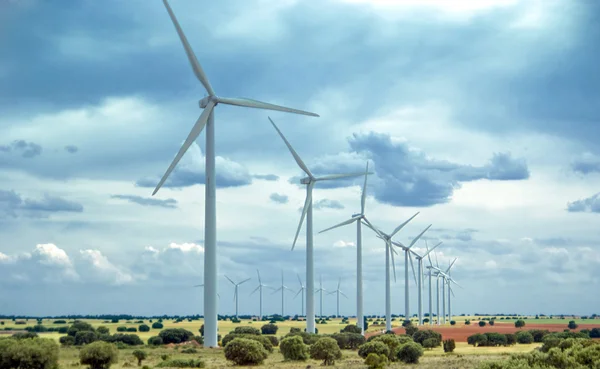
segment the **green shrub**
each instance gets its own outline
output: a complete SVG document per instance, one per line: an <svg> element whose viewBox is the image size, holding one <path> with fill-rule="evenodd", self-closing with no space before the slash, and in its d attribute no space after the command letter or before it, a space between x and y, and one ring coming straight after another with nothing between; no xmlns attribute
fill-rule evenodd
<svg viewBox="0 0 600 369"><path fill-rule="evenodd" d="M68 336L61 336L59 339L60 344L64 346L71 346L75 344L75 338L67 335Z"/></svg>
<svg viewBox="0 0 600 369"><path fill-rule="evenodd" d="M529 333L531 333L534 339L534 342L539 343L543 342L543 337L551 333L547 330L539 330L533 329L535 330L529 330Z"/></svg>
<svg viewBox="0 0 600 369"><path fill-rule="evenodd" d="M516 328L521 328L525 326L525 321L520 319L518 320L516 320L514 324Z"/></svg>
<svg viewBox="0 0 600 369"><path fill-rule="evenodd" d="M592 328L589 334L590 338L600 338L600 328Z"/></svg>
<svg viewBox="0 0 600 369"><path fill-rule="evenodd" d="M155 329L163 329L163 324L159 322L155 322L152 324L152 328Z"/></svg>
<svg viewBox="0 0 600 369"><path fill-rule="evenodd" d="M228 334L223 338L221 342L222 346L226 346L230 342L236 338L241 338L253 340L259 342L263 347L263 348L269 352L273 352L273 346L270 340L266 336L251 334L238 334L233 332Z"/></svg>
<svg viewBox="0 0 600 369"><path fill-rule="evenodd" d="M278 328L279 327L275 324L270 323L262 326L261 329L262 334L267 335L273 335L277 334Z"/></svg>
<svg viewBox="0 0 600 369"><path fill-rule="evenodd" d="M104 334L110 334L110 329L104 326L100 326L96 329L96 333L99 335Z"/></svg>
<svg viewBox="0 0 600 369"><path fill-rule="evenodd" d="M127 331L127 327L125 326L121 326L117 327L116 331L119 332L125 332Z"/></svg>
<svg viewBox="0 0 600 369"><path fill-rule="evenodd" d="M113 364L118 362L118 349L114 344L98 341L99 342L94 342L87 345L82 348L79 353L81 364L88 365L92 369L108 369Z"/></svg>
<svg viewBox="0 0 600 369"><path fill-rule="evenodd" d="M451 319L450 323L453 327L456 323L456 321L452 320Z"/></svg>
<svg viewBox="0 0 600 369"><path fill-rule="evenodd" d="M408 342L408 343L401 345L399 349L397 354L397 358L401 361L405 363L414 364L418 363L419 359L424 353L423 347L419 344L415 342Z"/></svg>
<svg viewBox="0 0 600 369"><path fill-rule="evenodd" d="M130 327L125 330L128 332L137 332L137 328L133 327Z"/></svg>
<svg viewBox="0 0 600 369"><path fill-rule="evenodd" d="M486 322L482 320L481 319L478 323L478 324L480 327L484 327L486 324Z"/></svg>
<svg viewBox="0 0 600 369"><path fill-rule="evenodd" d="M323 364L327 366L330 365L334 365L336 359L342 359L342 353L336 342L333 338L328 337L324 337L320 339L310 347L310 358L317 360L323 360Z"/></svg>
<svg viewBox="0 0 600 369"><path fill-rule="evenodd" d="M78 331L75 335L75 345L80 346L89 344L97 340L97 336L95 332L91 331Z"/></svg>
<svg viewBox="0 0 600 369"><path fill-rule="evenodd" d="M304 343L308 345L311 345L318 341L321 337L319 335L311 333L303 332L291 332L285 335L285 337L289 337L298 335L298 336L302 337Z"/></svg>
<svg viewBox="0 0 600 369"><path fill-rule="evenodd" d="M58 369L59 348L58 344L52 339L48 339L36 338L19 340L10 338L0 339L0 368L5 369L13 368L16 369Z"/></svg>
<svg viewBox="0 0 600 369"><path fill-rule="evenodd" d="M434 348L440 345L442 340L442 337L440 333L432 330L424 330L420 331L417 331L412 337L413 341L420 344L423 346L426 339L432 339L436 340Z"/></svg>
<svg viewBox="0 0 600 369"><path fill-rule="evenodd" d="M577 328L578 328L578 324L576 324L576 322L572 320L570 322L569 320L568 327L569 329L573 330Z"/></svg>
<svg viewBox="0 0 600 369"><path fill-rule="evenodd" d="M226 344L224 350L225 358L233 362L238 365L256 365L261 364L268 357L268 353L260 343L254 340L243 338L235 338Z"/></svg>
<svg viewBox="0 0 600 369"><path fill-rule="evenodd" d="M396 361L397 355L398 350L401 345L400 340L394 335L387 335L383 334L385 335L380 335L375 338L372 342L382 342L387 346L389 350L388 357L389 361Z"/></svg>
<svg viewBox="0 0 600 369"><path fill-rule="evenodd" d="M254 327L245 326L241 326L235 328L232 333L237 334L241 334L260 335L261 333L262 332L258 329Z"/></svg>
<svg viewBox="0 0 600 369"><path fill-rule="evenodd" d="M284 338L280 341L279 349L285 360L298 361L304 361L308 359L309 353L308 346L303 342L302 337L298 335L299 336L292 336Z"/></svg>
<svg viewBox="0 0 600 369"><path fill-rule="evenodd" d="M475 333L477 334L472 335L467 338L467 343L474 346L484 346L487 342L487 336L484 335L479 333Z"/></svg>
<svg viewBox="0 0 600 369"><path fill-rule="evenodd" d="M352 333L361 334L361 328L356 325L349 325L351 324L347 325L339 332L344 333Z"/></svg>
<svg viewBox="0 0 600 369"><path fill-rule="evenodd" d="M419 331L418 327L415 326L409 321L410 324L406 324L408 325L404 326L405 330L405 334L409 336L413 336L415 333Z"/></svg>
<svg viewBox="0 0 600 369"><path fill-rule="evenodd" d="M436 339L434 338L428 338L424 340L422 345L424 348L431 349L439 346L440 342Z"/></svg>
<svg viewBox="0 0 600 369"><path fill-rule="evenodd" d="M204 368L205 364L202 360L196 359L174 359L168 360L163 361L156 365L156 367L180 368Z"/></svg>
<svg viewBox="0 0 600 369"><path fill-rule="evenodd" d="M33 332L17 332L12 335L12 338L17 339L26 339L39 337L37 333Z"/></svg>
<svg viewBox="0 0 600 369"><path fill-rule="evenodd" d="M140 324L138 328L139 332L146 332L150 331L150 327L149 326L145 324Z"/></svg>
<svg viewBox="0 0 600 369"><path fill-rule="evenodd" d="M385 367L388 363L388 359L386 355L373 353L370 353L365 360L365 364L367 365L369 369L381 369Z"/></svg>
<svg viewBox="0 0 600 369"><path fill-rule="evenodd" d="M518 343L523 344L530 344L534 342L534 338L532 334L530 332L526 331L521 331L516 333L516 339Z"/></svg>
<svg viewBox="0 0 600 369"><path fill-rule="evenodd" d="M340 349L352 349L352 350L356 349L365 342L365 338L361 334L344 332L345 333L336 333L331 335L331 338L335 339Z"/></svg>
<svg viewBox="0 0 600 369"><path fill-rule="evenodd" d="M262 336L264 337L270 341L272 346L275 347L277 347L279 345L279 341L277 337L273 335L266 335Z"/></svg>
<svg viewBox="0 0 600 369"><path fill-rule="evenodd" d="M189 348L185 348L180 351L183 354L193 354L198 353L198 350L196 348L192 347L187 347Z"/></svg>
<svg viewBox="0 0 600 369"><path fill-rule="evenodd" d="M159 346L163 344L163 341L161 337L159 336L153 336L148 339L148 345L155 346Z"/></svg>
<svg viewBox="0 0 600 369"><path fill-rule="evenodd" d="M358 351L358 355L364 359L366 359L369 354L373 353L379 355L384 355L389 358L390 354L390 350L388 345L383 342L378 340L379 341L374 341L368 342L360 346Z"/></svg>
<svg viewBox="0 0 600 369"><path fill-rule="evenodd" d="M180 328L173 328L171 329L166 329L159 332L159 337L161 337L164 344L174 343L177 344L182 342L186 342L190 340L194 337L193 333L187 330Z"/></svg>
<svg viewBox="0 0 600 369"><path fill-rule="evenodd" d="M517 342L517 336L514 334L505 334L507 341L506 345L509 346L515 345Z"/></svg>
<svg viewBox="0 0 600 369"><path fill-rule="evenodd" d="M447 339L449 340L444 340L443 343L444 352L447 353L452 353L454 350L456 346L455 341L454 339Z"/></svg>
<svg viewBox="0 0 600 369"><path fill-rule="evenodd" d="M141 350L137 349L139 350L134 350L132 353L134 357L138 360L138 366L140 366L142 365L142 361L146 359L147 358L147 354L146 351Z"/></svg>
<svg viewBox="0 0 600 369"><path fill-rule="evenodd" d="M494 320L489 320L488 323L490 326L494 326L494 322L495 324Z"/></svg>

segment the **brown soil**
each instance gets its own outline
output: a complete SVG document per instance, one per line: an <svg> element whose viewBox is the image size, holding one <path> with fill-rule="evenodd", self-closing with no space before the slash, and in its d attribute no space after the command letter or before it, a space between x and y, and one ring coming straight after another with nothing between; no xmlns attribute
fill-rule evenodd
<svg viewBox="0 0 600 369"><path fill-rule="evenodd" d="M537 329L548 330L552 332L561 332L566 328L566 324L534 324L528 323L524 328L520 329L514 327L514 323L509 324L505 323L497 323L493 326L487 325L484 327L479 327L476 321L470 325L461 324L461 325L441 327L424 325L422 329L431 329L442 334L443 339L453 339L458 342L467 342L467 337L477 333L494 332L506 334L509 333L515 333L521 330L526 330ZM586 329L590 329L600 326L597 324L580 324L577 330ZM405 329L400 327L392 329L397 334L404 334ZM381 333L372 332L365 335L367 338Z"/></svg>

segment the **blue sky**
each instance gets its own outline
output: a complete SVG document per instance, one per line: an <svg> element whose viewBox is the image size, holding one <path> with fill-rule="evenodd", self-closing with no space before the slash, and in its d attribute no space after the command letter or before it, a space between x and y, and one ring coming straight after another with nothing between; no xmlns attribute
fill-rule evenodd
<svg viewBox="0 0 600 369"><path fill-rule="evenodd" d="M444 264L458 256L453 275L464 289L456 288L453 312L597 313L600 258L600 168L599 51L592 46L599 35L598 5L592 2L495 0L446 2L442 1L326 0L321 2L289 0L198 2L189 0L171 0L171 5L218 95L247 97L316 112L320 119L220 105L216 111L217 186L220 312L233 313L233 288L223 275L235 279L254 278L240 288L241 313L257 313L257 296L250 297L258 267L266 284L277 285L283 268L287 286L297 289L296 272L304 279L304 232L295 251L290 250L306 191L296 182L301 173L266 117L270 115L314 173L330 174L363 170L367 160L375 174L369 177L367 216L381 230L390 231L419 210L420 214L395 239L405 242L433 223L425 238L429 244L443 240L437 257ZM149 195L200 114L198 102L206 93L194 75L161 1L82 1L67 7L59 1L20 0L0 2L0 282L0 313L43 314L79 313L202 314L202 291L190 287L203 281L204 133L188 152L163 189L154 198ZM316 275L322 275L325 288L334 289L339 277L349 300L341 303L342 314L355 314L355 230L350 227L315 236ZM318 185L314 193L316 231L341 222L360 209L360 178ZM364 230L365 310L370 315L384 312L384 252L381 240ZM403 264L397 263L398 280L393 285L393 312L404 313ZM267 296L264 310L279 312L279 296ZM300 300L288 296L286 314L300 312ZM331 315L335 310L335 298L328 295L323 308ZM417 295L411 279L411 296Z"/></svg>

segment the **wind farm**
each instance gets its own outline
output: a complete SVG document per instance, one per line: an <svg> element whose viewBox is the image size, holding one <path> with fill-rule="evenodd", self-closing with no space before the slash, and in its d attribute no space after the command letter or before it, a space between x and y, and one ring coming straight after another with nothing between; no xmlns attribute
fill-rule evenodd
<svg viewBox="0 0 600 369"><path fill-rule="evenodd" d="M525 1L392 1L366 0L203 2L188 0L155 0L140 2L81 2L67 9L35 1L0 2L3 30L0 59L0 362L1 369L53 369L79 366L93 369L275 367L304 369L318 366L347 368L596 369L600 360L600 278L600 235L598 231L600 163L597 56L591 46L599 30L594 3L557 0L543 6Z"/></svg>

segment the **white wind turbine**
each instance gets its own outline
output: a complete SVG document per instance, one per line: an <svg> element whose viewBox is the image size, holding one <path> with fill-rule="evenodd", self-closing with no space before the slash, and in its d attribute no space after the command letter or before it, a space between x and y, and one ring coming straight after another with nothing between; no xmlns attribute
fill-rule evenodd
<svg viewBox="0 0 600 369"><path fill-rule="evenodd" d="M322 276L320 276L320 285L319 289L316 290L315 293L319 293L320 295L320 316L321 320L323 318L323 314L322 310L323 306L323 292L324 292L328 291L324 288L323 289L322 280Z"/></svg>
<svg viewBox="0 0 600 369"><path fill-rule="evenodd" d="M275 289L274 290L273 294L278 292L281 291L281 315L282 317L285 316L284 313L284 298L285 290L289 290L289 288L288 287L284 285L283 270L281 273L281 285L279 288Z"/></svg>
<svg viewBox="0 0 600 369"><path fill-rule="evenodd" d="M295 237L293 242L292 251L294 248L305 217L306 217L306 285L307 292L306 295L306 312L307 332L311 333L315 333L314 277L314 261L313 238L313 222L312 199L312 190L316 183L320 181L339 179L364 175L366 173L339 174L315 177L311 172L270 117L269 120L280 136L286 145L300 168L306 173L307 177L301 179L300 183L307 186L307 193L300 220Z"/></svg>
<svg viewBox="0 0 600 369"><path fill-rule="evenodd" d="M268 287L267 285L262 283L259 271L257 268L258 283L259 282L258 286L256 288L250 295L254 294L257 291L259 291L259 320L262 320L262 314L263 294L263 289L264 287Z"/></svg>
<svg viewBox="0 0 600 369"><path fill-rule="evenodd" d="M426 228L415 238L411 242L408 247L404 245L400 242L394 242L393 244L400 247L404 251L405 255L405 320L410 320L409 289L408 267L409 259L411 266L415 280L418 285L418 282L414 273L414 268L410 254L411 250L410 249L424 234L432 225L431 224Z"/></svg>
<svg viewBox="0 0 600 369"><path fill-rule="evenodd" d="M204 284L199 284L201 285L195 285L192 287L204 287ZM217 295L217 296L220 300L220 295L218 294Z"/></svg>
<svg viewBox="0 0 600 369"><path fill-rule="evenodd" d="M439 268L439 263L437 267L432 267L432 269L436 270L438 274L438 287L439 285L439 278L443 278L442 285L442 324L446 324L446 306L445 289L447 283L448 285L448 293L449 315L449 321L451 315L450 296L453 292L450 286L450 282L451 282L462 288L459 284L450 277L448 273L458 258L455 258L449 266L445 271ZM439 309L439 286L438 288L438 311ZM436 256L436 265L437 263L437 254L433 254ZM438 312L438 325L439 323L439 310Z"/></svg>
<svg viewBox="0 0 600 369"><path fill-rule="evenodd" d="M435 276L438 283L436 291L437 295L437 318L439 322L439 283L438 278L439 272L433 269L433 264L431 259L431 255L429 252L427 255L429 263L429 266L425 267L428 269L427 277L428 275L429 287L429 325L433 325L433 313L432 306L433 302L432 291L432 277ZM429 250L426 241L426 250L436 252L432 250Z"/></svg>
<svg viewBox="0 0 600 369"><path fill-rule="evenodd" d="M451 287L451 282L462 288L450 275L450 270L456 261L457 259L456 257L454 260L449 266L444 273L442 273L443 276L446 283L448 287L448 320L450 321L452 320L451 299L451 295L453 296L454 295L453 291Z"/></svg>
<svg viewBox="0 0 600 369"><path fill-rule="evenodd" d="M245 98L229 98L217 96L195 55L174 14L167 0L162 0L181 41L195 75L209 94L199 101L200 108L204 109L179 151L156 187L152 195L156 194L185 153L206 126L205 171L205 197L204 278L206 286L204 292L205 330L204 347L217 347L217 316L218 312L217 295L216 208L215 143L214 108L219 104L231 105L245 107L279 111L318 117L317 114L258 101Z"/></svg>
<svg viewBox="0 0 600 369"><path fill-rule="evenodd" d="M337 289L333 291L328 293L329 294L336 294L337 299L337 303L336 318L339 318L340 316L339 306L340 294L345 297L348 298L340 289L341 279L341 277L338 282L338 284Z"/></svg>
<svg viewBox="0 0 600 369"><path fill-rule="evenodd" d="M423 326L423 313L422 304L423 300L422 295L423 286L422 284L424 276L423 275L423 258L429 256L430 252L442 244L440 241L439 243L429 250L427 246L426 247L427 250L425 254L420 255L413 250L409 251L414 255L417 260L418 264L418 273L417 271L418 279L418 324Z"/></svg>
<svg viewBox="0 0 600 369"><path fill-rule="evenodd" d="M385 290L385 297L386 327L386 331L391 331L391 291L390 268L390 256L391 256L392 266L394 274L394 280L396 280L395 265L393 258L393 254L397 252L392 247L392 237L411 221L414 218L420 213L418 212L396 228L391 234L387 234L372 225L367 219L362 219L365 225L376 233L378 237L384 240L386 247L386 260L385 273L386 277L385 282L386 283Z"/></svg>
<svg viewBox="0 0 600 369"><path fill-rule="evenodd" d="M240 282L236 283L228 277L225 274L225 276L234 286L235 287L234 291L235 311L235 316L237 319L238 315L238 309L239 297L238 290L240 285L250 280L250 278L248 278Z"/></svg>
<svg viewBox="0 0 600 369"><path fill-rule="evenodd" d="M297 273L298 280L300 285L300 288L294 297L295 299L300 293L301 295L302 302L301 309L301 316L304 316L304 292L306 288L302 282L300 277Z"/></svg>
<svg viewBox="0 0 600 369"><path fill-rule="evenodd" d="M361 196L361 212L357 214L353 214L351 218L339 224L321 231L318 233L321 233L346 225L356 222L357 230L357 305L357 324L361 329L361 334L364 334L364 326L363 322L364 318L363 307L363 294L362 271L362 237L361 220L364 220L368 222L365 215L366 189L367 181L367 176L366 173ZM368 163L367 161L366 172L368 172Z"/></svg>

